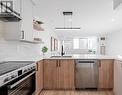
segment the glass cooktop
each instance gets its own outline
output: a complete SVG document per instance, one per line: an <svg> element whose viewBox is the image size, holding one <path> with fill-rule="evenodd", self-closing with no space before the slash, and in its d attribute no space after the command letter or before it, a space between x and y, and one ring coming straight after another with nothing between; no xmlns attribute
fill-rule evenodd
<svg viewBox="0 0 122 95"><path fill-rule="evenodd" d="M7 61L9 62L4 62L0 63L0 76L4 74L8 73L12 71L20 68L31 64L36 62L32 61Z"/></svg>

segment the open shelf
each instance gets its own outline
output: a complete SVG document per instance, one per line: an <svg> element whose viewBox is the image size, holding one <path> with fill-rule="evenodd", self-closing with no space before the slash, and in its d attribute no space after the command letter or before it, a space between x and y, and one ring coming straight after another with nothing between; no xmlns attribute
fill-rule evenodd
<svg viewBox="0 0 122 95"><path fill-rule="evenodd" d="M34 38L33 41L29 41L25 40L24 39L20 40L22 42L35 44L44 44L44 42L39 38Z"/></svg>
<svg viewBox="0 0 122 95"><path fill-rule="evenodd" d="M33 22L33 29L37 30L38 31L44 31L44 30L41 26L41 25L36 22Z"/></svg>

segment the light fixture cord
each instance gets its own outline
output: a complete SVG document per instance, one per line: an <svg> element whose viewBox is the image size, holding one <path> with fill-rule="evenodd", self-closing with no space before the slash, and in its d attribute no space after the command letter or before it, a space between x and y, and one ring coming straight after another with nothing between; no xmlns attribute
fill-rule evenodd
<svg viewBox="0 0 122 95"><path fill-rule="evenodd" d="M72 27L72 13L71 16L71 22L70 20L71 24L71 29Z"/></svg>
<svg viewBox="0 0 122 95"><path fill-rule="evenodd" d="M64 14L64 28L66 28L65 23L66 25L65 21L65 17L66 18Z"/></svg>
<svg viewBox="0 0 122 95"><path fill-rule="evenodd" d="M64 16L64 28L66 28L66 16L68 15L63 14ZM71 24L70 28L72 28L72 13L70 16L70 21L71 19L70 24Z"/></svg>

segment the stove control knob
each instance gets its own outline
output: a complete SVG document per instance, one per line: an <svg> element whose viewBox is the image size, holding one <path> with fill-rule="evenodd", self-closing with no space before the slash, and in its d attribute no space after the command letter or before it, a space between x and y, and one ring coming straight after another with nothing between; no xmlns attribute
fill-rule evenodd
<svg viewBox="0 0 122 95"><path fill-rule="evenodd" d="M27 69L25 69L24 72L27 72Z"/></svg>
<svg viewBox="0 0 122 95"><path fill-rule="evenodd" d="M13 75L12 74L11 79L16 77L16 75Z"/></svg>
<svg viewBox="0 0 122 95"><path fill-rule="evenodd" d="M8 77L4 79L4 83L10 80L10 78Z"/></svg>

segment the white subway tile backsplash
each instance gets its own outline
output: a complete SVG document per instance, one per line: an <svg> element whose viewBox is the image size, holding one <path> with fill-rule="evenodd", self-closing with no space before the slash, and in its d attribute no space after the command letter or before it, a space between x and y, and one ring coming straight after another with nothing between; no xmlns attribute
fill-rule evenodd
<svg viewBox="0 0 122 95"><path fill-rule="evenodd" d="M40 45L37 45L25 43L13 41L14 42L8 41L3 40L1 41L0 42L0 60L33 60L39 57L41 58L41 54Z"/></svg>

